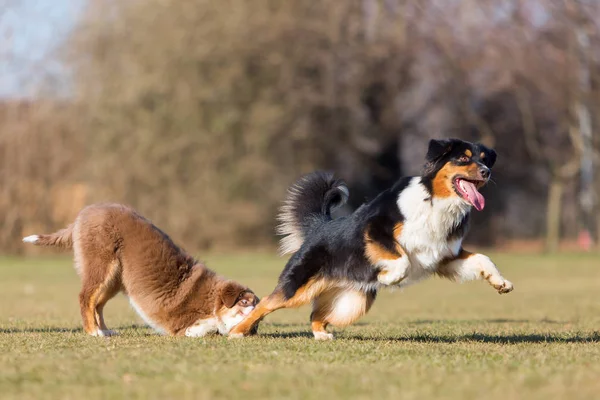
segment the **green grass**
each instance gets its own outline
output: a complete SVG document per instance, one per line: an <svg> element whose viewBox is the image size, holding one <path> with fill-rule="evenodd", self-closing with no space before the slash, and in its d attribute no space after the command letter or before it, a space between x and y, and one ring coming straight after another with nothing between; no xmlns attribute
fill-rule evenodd
<svg viewBox="0 0 600 400"><path fill-rule="evenodd" d="M484 399L587 399L600 397L600 262L597 256L567 255L548 257L499 254L493 257L506 277L515 284L515 292L501 296L481 281L458 285L435 278L402 291L382 292L370 313L351 328L335 331L338 340L318 343L311 338L308 321L309 308L277 311L261 323L260 336L232 342L220 336L202 339L161 337L144 327L123 296L109 302L105 314L108 325L122 334L115 338L90 338L81 331L77 298L80 283L67 258L0 259L0 397L25 399L160 398L284 398L288 399L381 398L423 399L428 398ZM284 261L267 255L207 256L209 266L252 287L262 297L273 288Z"/></svg>

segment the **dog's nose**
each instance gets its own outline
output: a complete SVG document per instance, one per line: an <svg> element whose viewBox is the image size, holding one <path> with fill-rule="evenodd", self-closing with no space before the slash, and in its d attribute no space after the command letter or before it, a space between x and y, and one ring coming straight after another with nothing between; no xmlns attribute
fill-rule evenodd
<svg viewBox="0 0 600 400"><path fill-rule="evenodd" d="M482 178L486 179L489 178L490 174L490 172L489 168L485 166L481 166L479 170L479 172Z"/></svg>

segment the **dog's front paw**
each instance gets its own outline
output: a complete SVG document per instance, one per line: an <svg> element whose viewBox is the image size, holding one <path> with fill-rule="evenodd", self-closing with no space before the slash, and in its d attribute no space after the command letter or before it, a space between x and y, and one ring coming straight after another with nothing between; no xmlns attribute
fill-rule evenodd
<svg viewBox="0 0 600 400"><path fill-rule="evenodd" d="M388 286L390 286L395 285L399 283L404 279L404 275L400 275L387 270L382 270L382 271L378 273L377 278L378 282L383 285Z"/></svg>
<svg viewBox="0 0 600 400"><path fill-rule="evenodd" d="M377 279L380 284L388 286L396 285L405 279L410 264L406 257L402 257L395 260L387 260L382 263L384 266L378 274Z"/></svg>
<svg viewBox="0 0 600 400"><path fill-rule="evenodd" d="M495 279L490 279L490 284L497 290L499 294L502 294L511 292L514 288L513 284L509 281L501 277L499 277Z"/></svg>

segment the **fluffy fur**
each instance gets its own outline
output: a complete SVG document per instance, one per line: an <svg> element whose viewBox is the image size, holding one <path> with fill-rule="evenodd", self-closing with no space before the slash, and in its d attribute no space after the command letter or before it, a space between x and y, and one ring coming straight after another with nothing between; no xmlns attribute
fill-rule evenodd
<svg viewBox="0 0 600 400"><path fill-rule="evenodd" d="M131 305L146 323L161 333L171 335L202 336L209 333L220 333L224 335L252 311L259 300L250 289L236 282L224 279L194 259L173 243L167 235L131 208L117 204L100 204L86 207L80 212L72 225L55 233L46 235L33 235L23 238L24 242L42 246L52 246L68 249L73 249L76 269L82 279L82 289L79 297L84 330L92 336L109 336L116 333L106 327L103 316L103 309L106 303L119 292L125 293L129 298Z"/></svg>
<svg viewBox="0 0 600 400"><path fill-rule="evenodd" d="M331 208L346 201L348 191L344 183L329 174L318 172L305 176L292 187L281 213L279 233L287 235L282 241L282 251L293 253L279 278L277 286L271 294L263 299L248 317L231 331L230 337L241 337L253 331L262 318L277 309L295 307L312 302L311 323L315 339L329 339L333 336L326 331L327 325L345 326L354 322L368 311L381 287L397 286L404 287L435 274L457 281L485 279L501 294L513 290L513 285L503 278L492 262L485 255L469 253L461 247L468 230L470 212L473 207L482 211L485 201L478 190L490 179L490 170L496 161L496 153L480 144L474 144L456 139L445 140L431 140L422 176L401 178L396 184L356 210L351 216L335 219L331 219Z"/></svg>

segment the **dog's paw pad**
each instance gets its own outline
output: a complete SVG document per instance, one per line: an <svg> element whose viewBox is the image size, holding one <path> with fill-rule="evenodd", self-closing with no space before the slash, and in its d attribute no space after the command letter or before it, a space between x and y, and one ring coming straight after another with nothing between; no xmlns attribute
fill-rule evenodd
<svg viewBox="0 0 600 400"><path fill-rule="evenodd" d="M316 341L317 340L333 340L334 338L333 334L331 333L326 332L322 331L313 331L313 333Z"/></svg>

